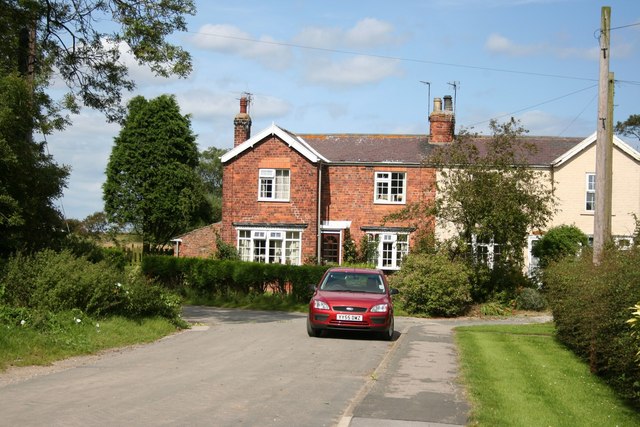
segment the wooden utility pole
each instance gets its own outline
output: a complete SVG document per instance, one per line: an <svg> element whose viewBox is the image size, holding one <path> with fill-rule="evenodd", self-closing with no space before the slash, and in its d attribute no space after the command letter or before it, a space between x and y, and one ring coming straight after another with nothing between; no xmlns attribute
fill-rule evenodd
<svg viewBox="0 0 640 427"><path fill-rule="evenodd" d="M600 51L599 94L596 150L596 177L593 252L593 261L595 265L600 264L605 246L611 240L612 168L613 124L613 73L609 73L610 53L610 27L611 7L604 6L601 13Z"/></svg>

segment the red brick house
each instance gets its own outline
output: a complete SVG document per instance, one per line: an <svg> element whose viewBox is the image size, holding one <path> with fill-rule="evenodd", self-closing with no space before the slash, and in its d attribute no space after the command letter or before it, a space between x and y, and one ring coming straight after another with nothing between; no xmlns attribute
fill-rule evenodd
<svg viewBox="0 0 640 427"><path fill-rule="evenodd" d="M175 255L208 257L215 253L217 236L237 248L242 260L262 262L300 264L318 261L340 263L344 261L343 246L347 236L359 244L365 236L377 249L375 263L380 268L391 271L399 269L403 258L415 243L421 228L435 225L386 220L387 216L414 202L434 200L433 185L438 176L436 170L425 166L422 161L438 145L454 142L455 119L450 98L446 96L443 109L441 100L436 97L428 135L344 134L296 134L274 124L251 137L251 119L247 111L248 99L240 99L240 112L234 119L234 147L221 158L224 170L222 221L175 238ZM595 134L586 138L525 136L526 142L537 147L527 158L529 167L541 172L541 178L558 196L557 214L552 225L577 224L587 235L591 235L593 191L590 186L594 176ZM633 214L640 216L637 196L640 192L640 154L616 137L614 141L617 179L627 184L614 186L614 205L613 228L616 239L628 239L633 233ZM536 265L530 252L533 243L545 230L532 230L525 256L528 266ZM476 243L478 252L490 262L496 249L489 243ZM479 136L473 139L480 153L484 153L490 137ZM435 229L437 238L445 238L450 231L448 225L437 223Z"/></svg>
<svg viewBox="0 0 640 427"><path fill-rule="evenodd" d="M339 134L296 134L274 124L251 137L251 119L247 112L247 98L240 99L240 112L235 118L234 147L221 158L224 168L222 221L219 228L222 239L236 247L243 260L263 262L299 264L318 261L341 263L343 259L342 248L348 234L356 243L366 236L377 245L377 267L396 271L415 240L417 227L404 221L385 221L386 216L403 208L409 203L428 200L434 197L432 185L436 178L436 170L422 166L422 161L435 144L453 141L454 118L449 97L445 97L445 109L437 99L434 111L429 118L431 135ZM181 254L191 253L183 239Z"/></svg>

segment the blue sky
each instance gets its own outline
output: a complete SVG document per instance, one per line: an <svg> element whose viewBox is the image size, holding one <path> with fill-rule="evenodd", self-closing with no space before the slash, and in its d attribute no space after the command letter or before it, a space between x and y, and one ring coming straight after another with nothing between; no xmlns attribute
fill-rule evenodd
<svg viewBox="0 0 640 427"><path fill-rule="evenodd" d="M222 0L210 1L196 0L198 13L189 19L189 32L172 35L172 40L186 48L193 55L193 72L187 79L157 79L146 69L137 66L125 52L124 59L129 64L138 87L126 97L141 95L151 98L167 93L175 95L184 114L190 114L200 151L212 146L229 149L233 143L233 118L237 114L240 96L245 92L252 93L251 113L254 134L273 123L300 133L428 133L427 112L432 98L455 94L450 83L456 82L456 125L487 134L488 120L518 118L531 135L560 136L587 136L595 131L597 117L598 37L602 5L612 6L611 69L617 79L614 120L620 121L640 112L640 24L640 3L636 0L613 0L605 3L588 0L273 0ZM103 208L101 187L105 179L104 172L119 125L107 123L99 113L84 108L66 131L47 137L49 150L57 162L72 167L69 185L59 203L67 217L81 219ZM638 149L636 141L625 139Z"/></svg>

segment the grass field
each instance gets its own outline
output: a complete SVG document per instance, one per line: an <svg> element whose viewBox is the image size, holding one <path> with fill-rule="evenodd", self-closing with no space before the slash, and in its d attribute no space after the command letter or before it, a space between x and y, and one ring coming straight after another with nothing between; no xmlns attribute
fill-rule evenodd
<svg viewBox="0 0 640 427"><path fill-rule="evenodd" d="M117 317L99 321L71 316L67 320L55 322L54 326L43 331L34 329L28 324L21 326L11 326L1 325L0 338L0 372L11 366L46 365L72 356L92 354L104 349L120 347L140 343L151 342L174 332L178 329L165 318L149 318L139 321L135 321Z"/></svg>
<svg viewBox="0 0 640 427"><path fill-rule="evenodd" d="M604 383L590 373L587 365L555 340L553 324L534 324L461 327L456 329L456 337L461 359L463 381L467 388L473 408L471 425L486 426L571 426L640 426L640 414L624 404Z"/></svg>

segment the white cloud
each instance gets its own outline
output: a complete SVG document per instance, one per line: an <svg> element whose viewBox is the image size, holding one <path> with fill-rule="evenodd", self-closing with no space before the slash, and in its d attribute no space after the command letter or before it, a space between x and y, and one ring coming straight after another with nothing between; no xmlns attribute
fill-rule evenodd
<svg viewBox="0 0 640 427"><path fill-rule="evenodd" d="M335 62L326 58L309 61L306 65L306 74L305 78L309 82L317 84L324 84L332 86L357 85L373 83L377 82L392 76L400 76L402 72L399 66L399 61L381 58L361 56L356 56L344 60L340 62Z"/></svg>
<svg viewBox="0 0 640 427"><path fill-rule="evenodd" d="M312 26L304 28L294 39L296 44L313 47L326 48L336 48L343 47L355 49L358 48L370 48L396 44L402 39L394 34L394 27L389 23L373 18L364 18L356 23L353 27L348 29Z"/></svg>
<svg viewBox="0 0 640 427"><path fill-rule="evenodd" d="M535 56L550 55L560 59L577 59L598 60L599 47L585 48L564 47L545 42L530 44L519 44L500 34L494 33L489 36L485 43L485 49L491 53L496 54L500 54L514 57Z"/></svg>
<svg viewBox="0 0 640 427"><path fill-rule="evenodd" d="M197 34L190 39L194 45L202 49L223 53L227 53L237 55L244 58L257 61L267 68L276 69L282 69L287 68L290 64L292 59L291 48L281 44L273 38L269 36L262 36L257 38L233 25L223 24L206 24L199 29Z"/></svg>
<svg viewBox="0 0 640 427"><path fill-rule="evenodd" d="M194 89L177 95L177 99L181 108L183 114L191 114L195 120L206 120L214 118L221 118L227 120L231 123L235 115L239 110L239 101L240 95L235 95L231 93L218 93L207 90L198 90ZM287 101L276 97L260 95L253 97L253 105L250 105L250 115L257 119L268 118L273 119L284 116L290 112L292 107Z"/></svg>

